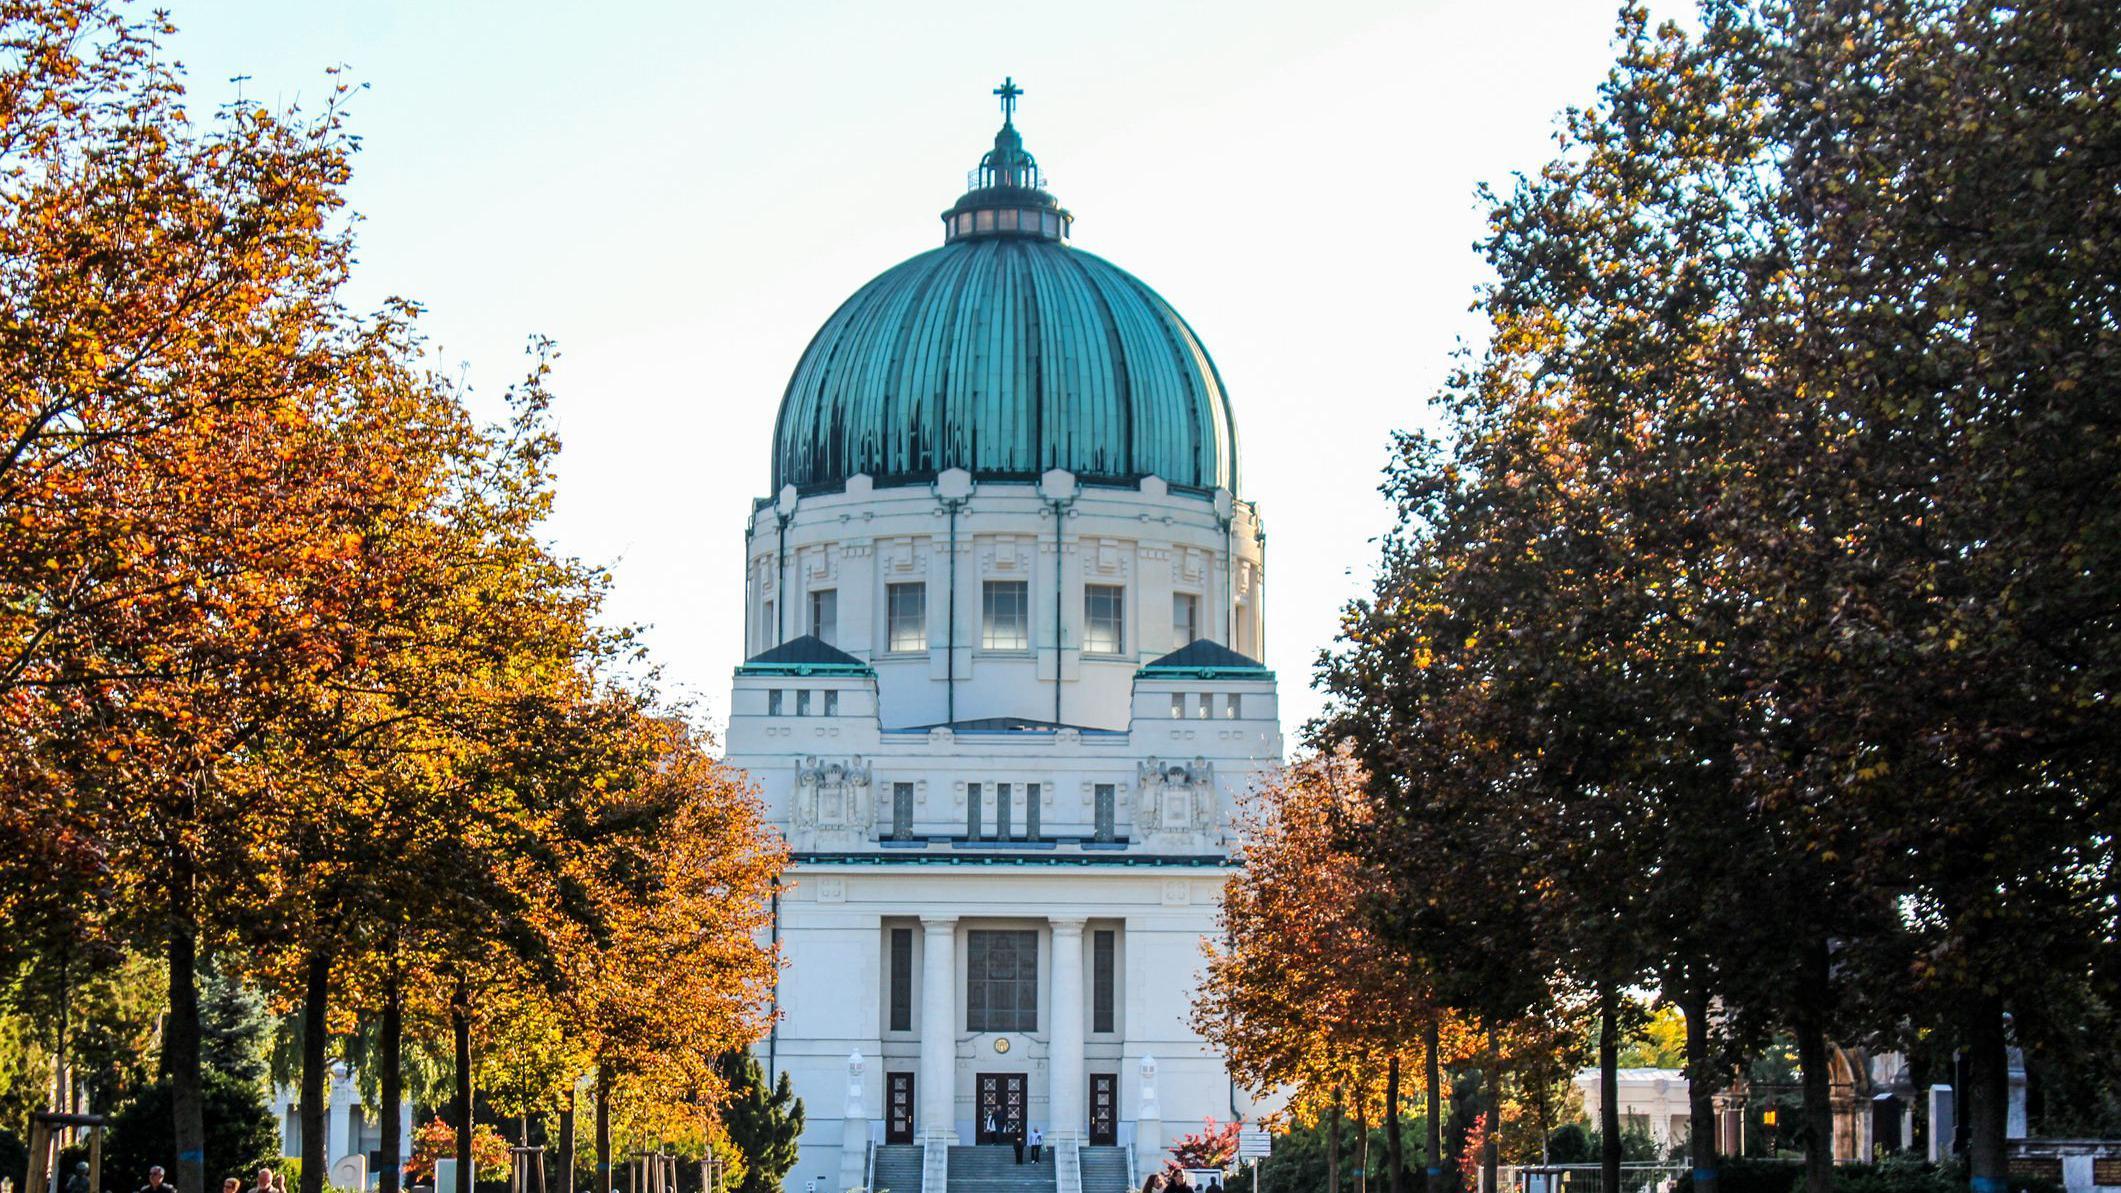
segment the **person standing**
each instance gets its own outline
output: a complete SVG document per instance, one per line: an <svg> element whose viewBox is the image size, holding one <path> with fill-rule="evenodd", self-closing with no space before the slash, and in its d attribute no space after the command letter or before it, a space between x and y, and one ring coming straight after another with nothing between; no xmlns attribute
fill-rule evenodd
<svg viewBox="0 0 2121 1193"><path fill-rule="evenodd" d="M1019 1122L1011 1132L1011 1141L1014 1151L1015 1163L1020 1166L1024 1161L1026 1143L1022 1125Z"/></svg>
<svg viewBox="0 0 2121 1193"><path fill-rule="evenodd" d="M1031 1162L1035 1165L1039 1162L1043 1139L1041 1130L1034 1125L1030 1128L1029 1139L1029 1152Z"/></svg>
<svg viewBox="0 0 2121 1193"><path fill-rule="evenodd" d="M269 1167L261 1167L256 1174L252 1193L273 1193L274 1187L274 1171Z"/></svg>
<svg viewBox="0 0 2121 1193"><path fill-rule="evenodd" d="M165 1183L165 1170L160 1166L153 1166L148 1170L147 1179L147 1184L141 1188L140 1193L174 1193L174 1187Z"/></svg>

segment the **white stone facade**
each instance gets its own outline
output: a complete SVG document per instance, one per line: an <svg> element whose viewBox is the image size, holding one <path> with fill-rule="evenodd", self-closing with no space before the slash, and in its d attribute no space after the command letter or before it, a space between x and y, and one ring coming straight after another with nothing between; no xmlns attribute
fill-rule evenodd
<svg viewBox="0 0 2121 1193"><path fill-rule="evenodd" d="M881 487L858 475L841 490L799 496L792 488L754 510L747 540L747 664L734 680L727 759L756 781L795 856L778 903L775 930L788 962L776 993L781 1022L760 1057L791 1075L808 1113L800 1160L786 1187L838 1189L859 1183L864 1142L980 1139L984 1109L1021 1095L1020 1119L1058 1145L1110 1141L1149 1157L1206 1118L1248 1109L1217 1055L1188 1028L1190 1005L1231 855L1234 802L1283 756L1274 677L1256 664L1142 669L1199 638L1257 659L1265 638L1263 542L1255 510L1225 492L1171 491L1155 477L1127 487L1083 485L1063 471L1032 480L978 481L955 469L930 482ZM837 662L808 643L810 664L759 659L775 645L814 635L852 658Z"/></svg>

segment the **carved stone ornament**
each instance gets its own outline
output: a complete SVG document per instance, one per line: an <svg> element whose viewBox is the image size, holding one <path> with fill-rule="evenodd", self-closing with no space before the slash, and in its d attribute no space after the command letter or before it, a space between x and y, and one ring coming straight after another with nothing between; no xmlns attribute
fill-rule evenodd
<svg viewBox="0 0 2121 1193"><path fill-rule="evenodd" d="M812 755L798 762L794 819L798 828L846 828L866 826L869 822L871 772L869 763L858 755L849 760L826 761Z"/></svg>

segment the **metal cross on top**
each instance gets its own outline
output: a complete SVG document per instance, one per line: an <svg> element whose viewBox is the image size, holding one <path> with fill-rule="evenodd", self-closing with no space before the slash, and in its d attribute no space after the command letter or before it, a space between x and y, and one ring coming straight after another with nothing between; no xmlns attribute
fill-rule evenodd
<svg viewBox="0 0 2121 1193"><path fill-rule="evenodd" d="M993 94L1000 96L1006 124L1011 121L1018 96L1022 95L1024 90L1014 85L1012 77L1005 77L1004 84L994 89Z"/></svg>

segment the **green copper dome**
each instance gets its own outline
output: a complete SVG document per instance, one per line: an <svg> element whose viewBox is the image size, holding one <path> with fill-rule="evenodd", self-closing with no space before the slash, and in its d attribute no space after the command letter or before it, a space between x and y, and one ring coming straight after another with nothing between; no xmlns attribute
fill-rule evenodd
<svg viewBox="0 0 2121 1193"><path fill-rule="evenodd" d="M966 195L944 215L946 244L886 270L844 302L814 337L792 375L781 405L775 432L774 488L830 489L861 473L885 484L916 481L957 466L983 478L1029 478L1059 467L1086 479L1131 482L1152 474L1177 487L1237 489L1235 431L1219 374L1187 322L1147 285L1103 259L1066 245L1071 219L1042 188L1037 168L1007 116L1017 90L1004 84L1005 123Z"/></svg>

